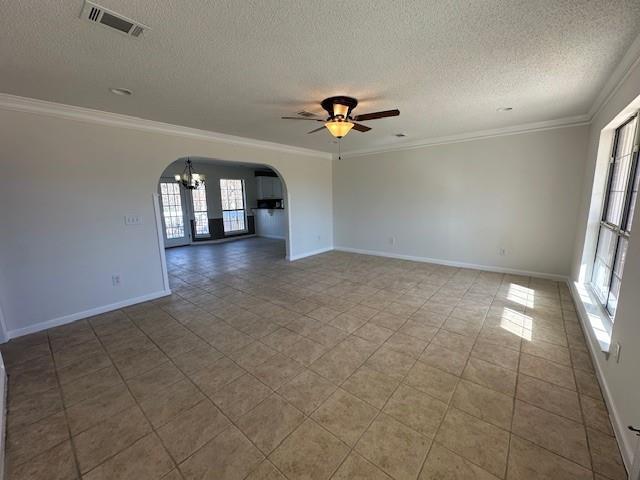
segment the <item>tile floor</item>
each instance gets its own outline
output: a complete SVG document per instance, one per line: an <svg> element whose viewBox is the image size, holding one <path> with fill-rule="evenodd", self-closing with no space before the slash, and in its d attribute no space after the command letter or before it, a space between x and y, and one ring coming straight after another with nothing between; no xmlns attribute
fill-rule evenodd
<svg viewBox="0 0 640 480"><path fill-rule="evenodd" d="M626 479L604 403L567 287L551 281L352 254L333 252L290 263L285 262L283 242L250 238L229 244L179 248L167 251L173 295L19 339L1 346L9 374L8 469L10 480L123 479L421 479Z"/></svg>

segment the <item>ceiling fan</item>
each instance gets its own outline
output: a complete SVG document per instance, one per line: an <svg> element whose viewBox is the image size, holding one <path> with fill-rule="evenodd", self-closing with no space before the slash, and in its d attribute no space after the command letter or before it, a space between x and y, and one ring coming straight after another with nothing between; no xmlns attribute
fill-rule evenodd
<svg viewBox="0 0 640 480"><path fill-rule="evenodd" d="M326 127L333 136L340 139L347 135L351 129L361 132L368 132L371 128L356 122L373 120L388 117L398 116L400 113L398 109L375 112L359 115L352 116L352 112L356 107L358 103L357 99L346 96L335 96L324 99L320 105L327 111L328 115L327 119L314 118L315 114L307 114L307 116L293 117L282 117L282 119L301 120L306 120L320 122L324 122L323 126L307 133L311 134L322 130Z"/></svg>

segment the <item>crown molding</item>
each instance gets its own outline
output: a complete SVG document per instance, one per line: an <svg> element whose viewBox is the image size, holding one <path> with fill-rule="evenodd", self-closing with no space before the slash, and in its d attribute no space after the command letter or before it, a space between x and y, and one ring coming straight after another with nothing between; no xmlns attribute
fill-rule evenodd
<svg viewBox="0 0 640 480"><path fill-rule="evenodd" d="M144 131L174 135L249 147L259 148L326 159L336 159L337 155L327 152L209 131L143 119L136 117L30 98L0 93L0 109L27 112ZM615 94L634 69L640 65L640 35L638 35L612 73L592 105L587 114L551 120L445 136L427 138L399 144L342 152L342 158L363 156L373 154L417 149L425 147L479 140L503 136L521 134L590 124L594 118Z"/></svg>
<svg viewBox="0 0 640 480"><path fill-rule="evenodd" d="M448 136L428 138L392 146L355 150L342 153L343 158L363 156L373 154L416 149L424 147L456 143L539 131L591 124L594 118L603 108L615 94L633 71L640 65L640 35L638 35L620 61L601 90L599 94L586 114L547 121L538 122L490 130L478 131ZM337 155L333 154L334 160L337 159Z"/></svg>
<svg viewBox="0 0 640 480"><path fill-rule="evenodd" d="M331 153L315 150L248 138L153 121L131 116L64 104L0 93L0 109L30 113L105 125L171 135L224 143L230 145L258 148L325 159L332 159Z"/></svg>
<svg viewBox="0 0 640 480"><path fill-rule="evenodd" d="M591 117L585 114L553 120L524 124L508 127L471 132L447 136L428 138L390 146L344 152L342 154L342 158L356 157L381 153L387 153L406 150L412 150L426 147L472 141L504 136L535 132L554 129L586 125L590 123ZM333 159L337 159L336 154Z"/></svg>
<svg viewBox="0 0 640 480"><path fill-rule="evenodd" d="M591 120L597 115L615 94L631 73L640 63L640 35L638 35L613 71L589 110L588 114Z"/></svg>

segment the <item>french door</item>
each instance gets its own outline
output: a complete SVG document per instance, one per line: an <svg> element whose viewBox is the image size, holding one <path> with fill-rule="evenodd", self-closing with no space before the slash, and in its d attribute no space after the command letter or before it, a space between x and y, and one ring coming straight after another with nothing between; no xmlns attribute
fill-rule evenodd
<svg viewBox="0 0 640 480"><path fill-rule="evenodd" d="M171 247L187 245L191 243L191 232L185 192L178 182L166 179L167 181L161 180L159 184L160 201L162 212L162 222L165 247Z"/></svg>

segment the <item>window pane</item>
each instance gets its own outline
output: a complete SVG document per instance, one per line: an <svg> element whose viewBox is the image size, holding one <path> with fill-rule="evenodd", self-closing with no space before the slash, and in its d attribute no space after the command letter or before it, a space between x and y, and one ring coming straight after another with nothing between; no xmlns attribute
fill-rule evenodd
<svg viewBox="0 0 640 480"><path fill-rule="evenodd" d="M628 241L625 237L620 237L616 257L614 268L614 272L621 280L623 274L624 266L626 259L627 250L628 246Z"/></svg>
<svg viewBox="0 0 640 480"><path fill-rule="evenodd" d="M615 316L620 289L621 283L620 279L614 276L611 282L611 286L606 306L607 310L611 316Z"/></svg>
<svg viewBox="0 0 640 480"><path fill-rule="evenodd" d="M198 188L191 191L192 195L195 227L195 231L196 235L209 235L207 203L206 198L206 188L204 182L198 186Z"/></svg>
<svg viewBox="0 0 640 480"><path fill-rule="evenodd" d="M613 171L610 188L606 220L615 225L620 226L624 209L624 203L626 190L631 162L631 156L629 155L615 160L613 166Z"/></svg>
<svg viewBox="0 0 640 480"><path fill-rule="evenodd" d="M625 229L627 232L631 232L633 221L633 217L635 213L635 209L640 181L640 165L636 165L635 177L633 183L629 209L629 213L627 219L627 223ZM637 157L636 162L640 161Z"/></svg>
<svg viewBox="0 0 640 480"><path fill-rule="evenodd" d="M243 180L233 179L220 179L221 200L223 211L223 225L225 233L243 231L246 229L244 204L244 189Z"/></svg>
<svg viewBox="0 0 640 480"><path fill-rule="evenodd" d="M615 233L611 229L601 226L596 256L604 265L610 268L613 267L613 263L617 238Z"/></svg>
<svg viewBox="0 0 640 480"><path fill-rule="evenodd" d="M162 182L160 185L162 209L165 226L165 234L167 239L181 238L185 236L183 214L180 191L178 183L168 183Z"/></svg>
<svg viewBox="0 0 640 480"><path fill-rule="evenodd" d="M615 155L616 157L620 157L630 155L633 150L635 127L636 129L637 115L636 118L619 129Z"/></svg>
<svg viewBox="0 0 640 480"><path fill-rule="evenodd" d="M208 235L209 233L208 222L208 218L206 212L194 212L194 216L195 228L196 235Z"/></svg>
<svg viewBox="0 0 640 480"><path fill-rule="evenodd" d="M592 285L596 294L602 303L606 303L608 294L611 270L598 259L596 259L594 265L592 279Z"/></svg>

